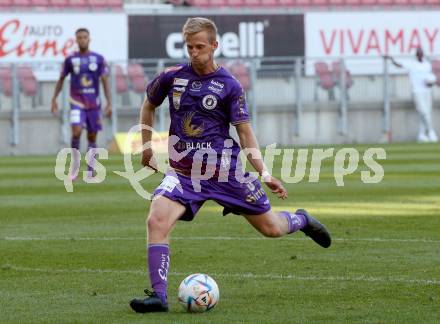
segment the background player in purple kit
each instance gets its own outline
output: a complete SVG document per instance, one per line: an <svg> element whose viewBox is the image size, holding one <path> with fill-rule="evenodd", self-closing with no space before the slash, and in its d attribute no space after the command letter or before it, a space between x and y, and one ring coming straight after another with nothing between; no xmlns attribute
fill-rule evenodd
<svg viewBox="0 0 440 324"><path fill-rule="evenodd" d="M71 147L79 150L81 132L83 128L87 128L88 150L96 148L96 144L97 132L102 130L100 92L100 79L102 83L106 100L105 116L110 117L112 112L112 105L108 80L108 67L103 56L89 50L90 34L86 28L79 28L75 33L77 45L79 50L66 58L64 62L60 77L56 84L51 107L52 113L56 114L58 111L57 97L62 89L64 80L69 73L71 77L70 90L70 103L71 107L70 114L71 131L72 135L71 140ZM74 164L76 168L79 167L79 160L74 153ZM89 176L92 176L93 167L88 165Z"/></svg>
<svg viewBox="0 0 440 324"><path fill-rule="evenodd" d="M154 79L147 87L147 96L141 110L141 123L148 126L153 126L155 108L168 96L171 122L169 133L171 137L176 136L179 140L170 145L170 169L155 192L147 221L148 251L148 266L153 292L146 290L147 298L141 299L134 299L129 303L133 310L139 313L168 311L167 294L167 276L170 262L169 235L177 220L192 220L205 201L210 199L215 201L224 207L224 214L231 212L242 216L255 228L266 237L278 237L301 230L318 244L326 248L331 245L330 235L324 226L302 209L293 212L285 211L277 213L273 212L260 181L241 169L238 156L241 147L229 135L229 124L235 125L242 149L253 149L254 155L248 154L247 158L250 163L261 176L263 181L271 191L284 200L287 196L287 191L279 180L270 175L262 160L257 141L251 127L243 89L238 81L227 71L214 61L214 52L218 46L216 39L217 30L213 21L203 18L189 18L182 29L190 60L189 64L183 64L167 69ZM142 164L157 170L157 165L150 147L142 152ZM144 144L151 140L151 132L146 129L142 131L142 140Z"/></svg>

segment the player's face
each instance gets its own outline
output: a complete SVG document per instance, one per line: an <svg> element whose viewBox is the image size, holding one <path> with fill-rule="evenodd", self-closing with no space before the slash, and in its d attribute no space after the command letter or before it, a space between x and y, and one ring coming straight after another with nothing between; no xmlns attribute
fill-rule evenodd
<svg viewBox="0 0 440 324"><path fill-rule="evenodd" d="M83 31L76 33L76 41L80 50L80 51L84 51L88 50L90 39L89 34L86 32Z"/></svg>
<svg viewBox="0 0 440 324"><path fill-rule="evenodd" d="M186 45L188 53L190 58L191 64L197 68L202 69L214 60L214 52L218 46L218 41L210 41L208 35L207 31L201 31L201 32L189 35L186 38Z"/></svg>

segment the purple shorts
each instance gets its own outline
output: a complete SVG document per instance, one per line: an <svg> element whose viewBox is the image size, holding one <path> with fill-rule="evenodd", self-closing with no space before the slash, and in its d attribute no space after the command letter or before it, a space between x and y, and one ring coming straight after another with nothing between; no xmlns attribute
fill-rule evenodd
<svg viewBox="0 0 440 324"><path fill-rule="evenodd" d="M270 204L265 192L259 180L252 176L247 172L243 175L251 180L245 183L241 183L232 176L230 176L228 182L219 182L217 178L197 181L201 186L194 185L190 177L168 171L161 183L154 192L154 196L162 195L185 206L186 210L179 220L191 221L206 200L212 200L224 207L223 215L230 213L241 215L260 215L270 210Z"/></svg>
<svg viewBox="0 0 440 324"><path fill-rule="evenodd" d="M70 125L78 125L83 128L87 128L87 132L97 132L102 130L101 117L101 109L82 109L75 105L71 105L70 116Z"/></svg>

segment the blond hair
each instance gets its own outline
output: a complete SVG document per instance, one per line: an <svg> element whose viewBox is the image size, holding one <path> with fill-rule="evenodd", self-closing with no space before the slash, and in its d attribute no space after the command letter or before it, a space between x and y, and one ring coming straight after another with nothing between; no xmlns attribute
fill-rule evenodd
<svg viewBox="0 0 440 324"><path fill-rule="evenodd" d="M200 17L196 17L194 18L188 18L184 25L182 30L184 39L186 39L188 35L190 35L201 32L201 31L205 31L207 32L209 41L212 42L216 40L217 30L217 28L215 24L212 20L205 18Z"/></svg>

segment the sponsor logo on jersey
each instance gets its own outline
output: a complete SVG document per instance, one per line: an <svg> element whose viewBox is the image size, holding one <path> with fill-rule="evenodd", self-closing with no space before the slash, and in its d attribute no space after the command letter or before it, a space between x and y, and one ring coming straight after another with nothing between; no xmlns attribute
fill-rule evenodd
<svg viewBox="0 0 440 324"><path fill-rule="evenodd" d="M196 80L191 83L191 90L194 91L200 91L200 88L201 90L203 84L202 83L201 81Z"/></svg>
<svg viewBox="0 0 440 324"><path fill-rule="evenodd" d="M187 86L189 81L188 79L176 78L174 78L173 85L182 86Z"/></svg>
<svg viewBox="0 0 440 324"><path fill-rule="evenodd" d="M179 92L185 92L186 88L187 87L174 87L173 90Z"/></svg>
<svg viewBox="0 0 440 324"><path fill-rule="evenodd" d="M182 122L182 129L184 134L190 137L199 137L203 134L204 130L204 124L202 121L202 124L197 126L197 125L192 124L193 120L192 120L195 114L195 112L190 112L185 115L185 116Z"/></svg>
<svg viewBox="0 0 440 324"><path fill-rule="evenodd" d="M202 104L204 108L208 110L212 110L216 108L217 104L217 99L214 95L208 94L210 95L205 95L202 100Z"/></svg>

